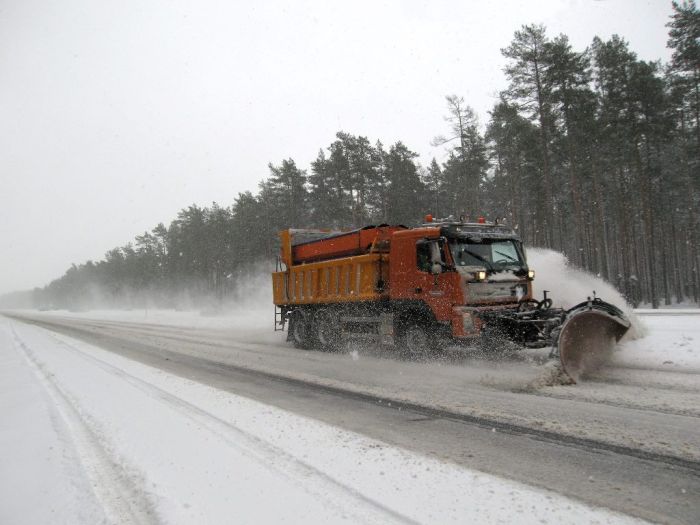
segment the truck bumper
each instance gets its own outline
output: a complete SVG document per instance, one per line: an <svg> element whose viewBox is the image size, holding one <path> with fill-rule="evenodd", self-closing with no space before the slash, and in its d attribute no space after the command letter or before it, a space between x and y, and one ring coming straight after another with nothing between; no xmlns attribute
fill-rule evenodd
<svg viewBox="0 0 700 525"><path fill-rule="evenodd" d="M511 304L506 305L473 307L463 306L453 307L453 313L451 321L452 335L458 339L467 339L479 336L484 324L480 315L487 312L513 310L518 307Z"/></svg>

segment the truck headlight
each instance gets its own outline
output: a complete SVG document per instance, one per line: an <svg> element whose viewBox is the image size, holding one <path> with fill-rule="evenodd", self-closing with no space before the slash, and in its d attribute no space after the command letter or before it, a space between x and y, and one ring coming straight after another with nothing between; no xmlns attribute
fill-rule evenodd
<svg viewBox="0 0 700 525"><path fill-rule="evenodd" d="M535 277L535 271L530 269L528 272L527 276L529 280L533 280Z"/></svg>
<svg viewBox="0 0 700 525"><path fill-rule="evenodd" d="M486 280L487 274L487 272L482 270L483 271L478 271L474 274L476 275L476 279L481 281Z"/></svg>

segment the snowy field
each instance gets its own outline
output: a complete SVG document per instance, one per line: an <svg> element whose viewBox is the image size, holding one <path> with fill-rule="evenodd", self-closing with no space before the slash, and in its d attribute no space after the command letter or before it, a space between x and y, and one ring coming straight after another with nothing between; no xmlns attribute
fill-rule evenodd
<svg viewBox="0 0 700 525"><path fill-rule="evenodd" d="M593 508L552 493L429 458L157 370L68 337L0 317L0 448L0 523L319 523L343 522L380 523L405 522L436 523L633 523L631 518L602 509ZM211 327L227 318L202 318L186 313L149 312L150 321L190 324L201 321ZM94 313L80 315L133 321L144 312ZM697 353L697 338L678 349L686 354L689 346ZM649 342L649 359L656 359L655 344ZM674 365L680 366L680 358L674 357Z"/></svg>

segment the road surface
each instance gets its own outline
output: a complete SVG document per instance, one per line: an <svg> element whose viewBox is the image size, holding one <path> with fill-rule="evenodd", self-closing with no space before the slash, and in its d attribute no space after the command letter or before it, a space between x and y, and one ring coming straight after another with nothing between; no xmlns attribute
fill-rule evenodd
<svg viewBox="0 0 700 525"><path fill-rule="evenodd" d="M620 361L586 383L574 386L547 386L547 368L536 355L525 354L499 362L456 352L427 362L413 363L364 351L336 354L294 349L280 338L253 329L176 325L41 314L41 313L6 314L13 319L75 338L158 369L373 438L383 442L447 462L557 492L579 501L655 522L674 523L700 523L700 369Z"/></svg>

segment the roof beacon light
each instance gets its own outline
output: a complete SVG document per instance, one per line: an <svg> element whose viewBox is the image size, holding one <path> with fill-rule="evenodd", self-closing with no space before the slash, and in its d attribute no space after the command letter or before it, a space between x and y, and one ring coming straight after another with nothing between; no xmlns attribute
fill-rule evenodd
<svg viewBox="0 0 700 525"><path fill-rule="evenodd" d="M484 217L479 217L478 219L478 223L481 224L485 224L486 221Z"/></svg>
<svg viewBox="0 0 700 525"><path fill-rule="evenodd" d="M425 215L425 222L427 223L429 223L433 222L433 218L432 214L429 214Z"/></svg>

